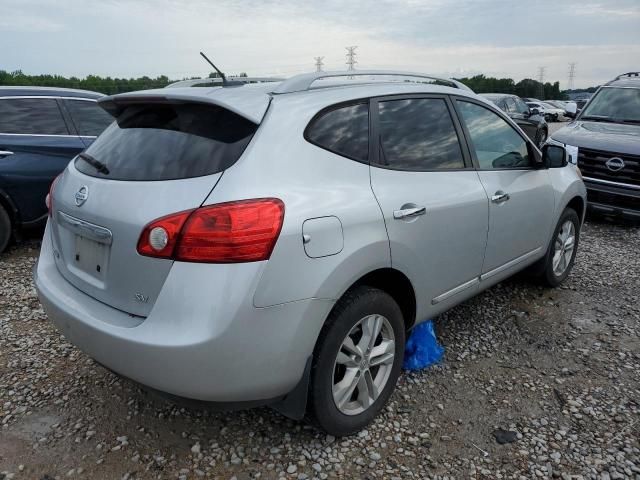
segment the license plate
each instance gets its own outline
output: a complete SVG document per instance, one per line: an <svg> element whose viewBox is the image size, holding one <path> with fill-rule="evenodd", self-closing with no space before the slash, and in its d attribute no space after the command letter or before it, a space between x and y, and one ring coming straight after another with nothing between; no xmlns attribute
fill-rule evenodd
<svg viewBox="0 0 640 480"><path fill-rule="evenodd" d="M98 279L103 280L105 276L107 263L108 246L79 235L75 235L75 249L73 263L75 267L92 276Z"/></svg>

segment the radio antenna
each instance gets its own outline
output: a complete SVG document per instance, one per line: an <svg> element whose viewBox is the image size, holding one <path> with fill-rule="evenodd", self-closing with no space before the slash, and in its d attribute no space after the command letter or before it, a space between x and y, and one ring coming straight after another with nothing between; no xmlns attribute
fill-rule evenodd
<svg viewBox="0 0 640 480"><path fill-rule="evenodd" d="M229 83L226 78L225 74L215 66L215 65L201 50L200 54L205 60L205 61L209 63L220 76L222 80L223 85L228 85Z"/></svg>

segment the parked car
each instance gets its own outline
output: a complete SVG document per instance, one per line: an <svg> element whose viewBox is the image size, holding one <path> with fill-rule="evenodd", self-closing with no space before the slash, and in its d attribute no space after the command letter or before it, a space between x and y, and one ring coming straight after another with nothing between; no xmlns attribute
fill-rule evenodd
<svg viewBox="0 0 640 480"><path fill-rule="evenodd" d="M640 216L640 73L632 72L620 76L600 87L583 110L573 122L553 134L550 143L564 146L582 172L587 189L589 205L592 210L601 213L639 220Z"/></svg>
<svg viewBox="0 0 640 480"><path fill-rule="evenodd" d="M103 95L90 91L36 87L0 87L0 253L6 248L13 233L19 234L23 229L45 224L47 216L45 198L52 180L61 172L75 155L86 148L113 119L110 115L97 105L96 100Z"/></svg>
<svg viewBox="0 0 640 480"><path fill-rule="evenodd" d="M528 105L521 99L517 96L508 94L500 94L488 93L490 94L480 94L496 105L518 124L518 125L537 146L541 147L545 144L548 137L548 126L543 116L536 111L532 112Z"/></svg>
<svg viewBox="0 0 640 480"><path fill-rule="evenodd" d="M542 102L526 102L529 107L532 111L534 110L544 117L545 121L549 122L553 121L557 121L562 111Z"/></svg>
<svg viewBox="0 0 640 480"><path fill-rule="evenodd" d="M401 369L407 332L415 325L442 312L530 265L548 285L558 286L571 271L579 239L585 203L584 183L560 146L545 146L542 153L505 113L458 82L441 78L435 83L396 81L417 74L384 73L391 81L370 80L381 72L356 72L302 74L281 82L208 89L174 88L116 95L98 101L117 120L57 178L50 192L50 214L34 279L44 310L66 338L108 368L156 390L183 397L246 407L267 404L294 418L313 417L319 426L333 435L349 435L368 425L389 399Z"/></svg>
<svg viewBox="0 0 640 480"><path fill-rule="evenodd" d="M559 109L562 111L561 115L568 118L574 118L577 111L577 107L575 103L576 102L568 101L552 100L548 100L543 103L547 103L554 107Z"/></svg>

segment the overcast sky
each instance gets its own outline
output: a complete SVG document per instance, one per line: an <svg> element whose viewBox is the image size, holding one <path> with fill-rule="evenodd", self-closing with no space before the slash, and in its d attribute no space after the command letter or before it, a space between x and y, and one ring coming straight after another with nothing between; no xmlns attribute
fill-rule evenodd
<svg viewBox="0 0 640 480"><path fill-rule="evenodd" d="M577 62L575 86L582 87L599 84L623 72L640 69L640 0L504 0L330 0L324 1L278 0L0 0L0 70L20 69L29 74L50 73L80 76L91 74L117 76L166 75L173 78L208 74L210 70L197 53L203 49L222 70L232 74L245 71L250 75L287 75L313 70L314 56L324 56L325 70L345 69L345 45L357 45L357 68L400 69L456 76L465 76L480 73L491 76L536 79L538 66L546 66L545 80L560 80L562 89L567 87L568 62Z"/></svg>

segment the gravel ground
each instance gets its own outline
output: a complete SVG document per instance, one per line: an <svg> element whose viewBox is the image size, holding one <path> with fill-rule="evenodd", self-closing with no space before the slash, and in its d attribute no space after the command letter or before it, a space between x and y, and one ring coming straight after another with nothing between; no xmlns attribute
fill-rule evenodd
<svg viewBox="0 0 640 480"><path fill-rule="evenodd" d="M438 337L447 350L443 364L421 372L403 375L386 411L366 430L351 438L336 439L265 409L230 413L184 408L153 397L138 386L107 371L63 339L46 319L32 285L31 270L38 253L38 241L32 240L0 256L0 479L107 478L123 479L172 478L273 478L454 479L547 478L640 479L640 302L640 228L593 220L585 226L575 269L562 289L543 289L521 278L505 282L437 318Z"/></svg>

